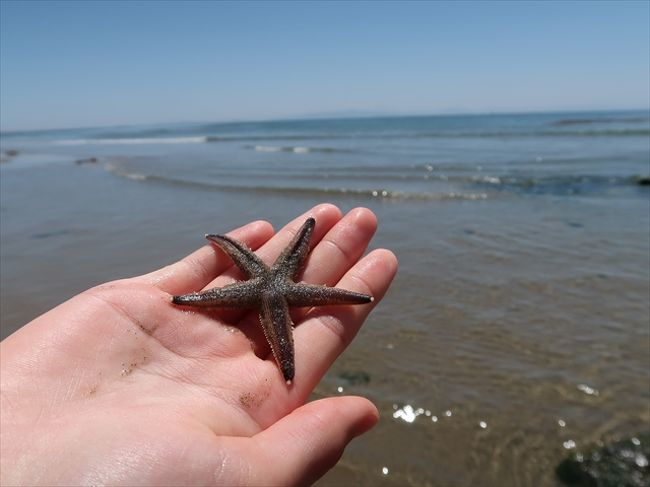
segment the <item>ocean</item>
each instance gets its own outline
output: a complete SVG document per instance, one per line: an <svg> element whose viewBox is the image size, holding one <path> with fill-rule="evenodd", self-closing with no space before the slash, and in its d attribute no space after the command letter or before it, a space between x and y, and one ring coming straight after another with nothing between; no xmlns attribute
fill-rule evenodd
<svg viewBox="0 0 650 487"><path fill-rule="evenodd" d="M401 267L388 295L315 391L314 398L345 393L364 395L376 403L382 416L378 427L349 446L340 462L318 485L558 485L553 469L566 454L595 443L629 436L650 430L650 185L650 112L644 111L615 112L425 116L220 123L189 123L0 133L0 324L3 338L43 312L84 289L109 280L140 274L173 262L202 245L204 233L222 233L253 219L268 219L277 228L318 202L332 202L345 211L360 205L371 208L379 218L379 229L371 246L393 249Z"/></svg>

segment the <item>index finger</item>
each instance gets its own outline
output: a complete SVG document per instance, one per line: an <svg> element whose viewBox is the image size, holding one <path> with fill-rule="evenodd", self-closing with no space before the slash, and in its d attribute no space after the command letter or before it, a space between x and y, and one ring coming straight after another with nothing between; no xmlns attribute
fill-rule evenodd
<svg viewBox="0 0 650 487"><path fill-rule="evenodd" d="M209 244L208 244L177 262L135 279L143 280L170 294L185 294L202 288L219 275L232 266L232 261L224 252ZM271 238L274 233L272 225L265 221L254 221L228 233L233 238L244 243L254 250L258 248Z"/></svg>

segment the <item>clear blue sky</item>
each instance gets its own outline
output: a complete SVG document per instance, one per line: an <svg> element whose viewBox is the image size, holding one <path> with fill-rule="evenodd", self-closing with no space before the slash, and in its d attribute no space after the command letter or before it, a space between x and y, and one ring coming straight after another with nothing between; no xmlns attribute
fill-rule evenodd
<svg viewBox="0 0 650 487"><path fill-rule="evenodd" d="M350 111L390 113L429 113L647 108L650 104L650 2L558 2L358 3L94 2L37 2L0 0L0 121L2 130L184 121L265 119Z"/></svg>

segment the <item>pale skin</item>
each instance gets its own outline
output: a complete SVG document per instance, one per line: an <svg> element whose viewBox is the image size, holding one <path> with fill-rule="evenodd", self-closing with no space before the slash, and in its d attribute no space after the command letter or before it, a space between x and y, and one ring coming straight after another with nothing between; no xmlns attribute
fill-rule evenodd
<svg viewBox="0 0 650 487"><path fill-rule="evenodd" d="M293 309L296 375L292 384L287 386L263 337L256 311L203 311L182 309L171 304L171 296L224 285L242 277L227 256L209 244L180 261L146 275L108 283L83 292L28 324L1 342L1 485L87 485L91 484L154 485L303 485L315 481L337 462L349 441L376 425L379 412L368 399L350 396L332 397L304 404L317 383L354 337L368 314L381 300L398 268L393 253L379 248L362 257L378 223L373 213L360 207L344 215L335 206L325 204L313 208L275 233L268 222L255 221L228 234L249 246L266 262L271 264L308 216L316 219L311 251L301 281L324 284L373 295L373 304Z"/></svg>

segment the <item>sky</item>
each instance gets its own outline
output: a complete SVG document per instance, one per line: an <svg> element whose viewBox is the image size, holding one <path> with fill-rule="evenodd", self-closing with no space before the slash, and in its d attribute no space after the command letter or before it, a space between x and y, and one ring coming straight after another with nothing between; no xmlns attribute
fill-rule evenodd
<svg viewBox="0 0 650 487"><path fill-rule="evenodd" d="M0 131L150 123L251 120L349 114L426 114L621 109L647 109L650 105L650 1L586 2L271 2L39 2L0 0Z"/></svg>

